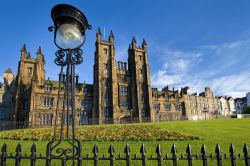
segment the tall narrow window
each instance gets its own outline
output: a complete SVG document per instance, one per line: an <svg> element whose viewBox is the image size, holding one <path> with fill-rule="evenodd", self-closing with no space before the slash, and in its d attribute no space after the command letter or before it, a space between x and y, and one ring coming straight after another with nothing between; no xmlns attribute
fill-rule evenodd
<svg viewBox="0 0 250 166"><path fill-rule="evenodd" d="M143 95L141 98L141 102L143 105L145 101Z"/></svg>
<svg viewBox="0 0 250 166"><path fill-rule="evenodd" d="M172 104L169 103L165 104L165 109L166 111L170 111L171 107L171 105Z"/></svg>
<svg viewBox="0 0 250 166"><path fill-rule="evenodd" d="M175 108L178 112L180 110L181 106L179 103L175 103Z"/></svg>
<svg viewBox="0 0 250 166"><path fill-rule="evenodd" d="M88 100L82 100L81 105L84 109L89 109L90 107L90 101Z"/></svg>
<svg viewBox="0 0 250 166"><path fill-rule="evenodd" d="M154 106L153 106L155 111L159 111L160 109L160 104L154 104Z"/></svg>
<svg viewBox="0 0 250 166"><path fill-rule="evenodd" d="M53 98L51 97L46 97L48 98L44 98L44 106L53 106Z"/></svg>
<svg viewBox="0 0 250 166"><path fill-rule="evenodd" d="M104 54L108 55L106 54L108 54L108 49L106 48L103 49Z"/></svg>
<svg viewBox="0 0 250 166"><path fill-rule="evenodd" d="M110 116L110 112L109 108L106 107L104 110L104 115L105 117L109 117Z"/></svg>
<svg viewBox="0 0 250 166"><path fill-rule="evenodd" d="M86 95L88 94L88 89L85 87L83 90L83 94Z"/></svg>
<svg viewBox="0 0 250 166"><path fill-rule="evenodd" d="M106 105L109 101L109 96L107 94L104 96L104 100L106 103Z"/></svg>
<svg viewBox="0 0 250 166"><path fill-rule="evenodd" d="M28 74L32 74L32 68L30 67L28 67Z"/></svg>
<svg viewBox="0 0 250 166"><path fill-rule="evenodd" d="M144 109L142 109L141 112L141 116L144 117L146 116L146 114Z"/></svg>
<svg viewBox="0 0 250 166"><path fill-rule="evenodd" d="M120 95L124 95L127 96L128 94L128 87L119 87L119 93Z"/></svg>

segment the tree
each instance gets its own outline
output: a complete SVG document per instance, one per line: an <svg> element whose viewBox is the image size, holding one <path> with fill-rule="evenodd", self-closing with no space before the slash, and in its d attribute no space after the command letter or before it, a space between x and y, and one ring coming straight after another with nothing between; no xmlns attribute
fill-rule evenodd
<svg viewBox="0 0 250 166"><path fill-rule="evenodd" d="M250 114L250 106L246 106L245 108L244 106L243 113L244 114Z"/></svg>

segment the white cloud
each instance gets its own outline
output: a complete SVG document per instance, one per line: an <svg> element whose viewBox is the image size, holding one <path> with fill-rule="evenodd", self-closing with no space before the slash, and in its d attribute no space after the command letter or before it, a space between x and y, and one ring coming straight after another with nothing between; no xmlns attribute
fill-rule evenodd
<svg viewBox="0 0 250 166"><path fill-rule="evenodd" d="M171 62L171 67L174 72L174 73L183 72L187 71L188 70L191 63L191 61L186 59L179 59L175 60Z"/></svg>
<svg viewBox="0 0 250 166"><path fill-rule="evenodd" d="M211 86L217 93L235 97L241 97L246 95L246 92L250 91L250 73L246 72L241 72L241 73L230 75L219 78L212 80L211 85Z"/></svg>
<svg viewBox="0 0 250 166"><path fill-rule="evenodd" d="M250 73L246 72L250 70L250 66L247 62L247 57L249 60L250 44L250 40L246 40L244 41L237 41L229 43L225 43L216 45L207 45L199 47L195 51L190 51L172 50L166 46L162 47L157 46L157 50L161 56L160 55L161 68L157 71L153 73L151 79L152 85L161 88L167 85L173 86L176 88L180 88L182 86L190 86L190 92L203 91L206 86L208 86L214 91L215 95L224 95L236 97L242 97L246 95L246 92L250 91Z"/></svg>
<svg viewBox="0 0 250 166"><path fill-rule="evenodd" d="M193 66L201 62L202 60L202 54L199 52L186 52L178 50L172 50L167 47L163 47L162 50L159 46L155 48L159 53L157 54L160 54L160 57L164 63L163 65L163 69L167 69L172 73L185 73L190 70Z"/></svg>
<svg viewBox="0 0 250 166"><path fill-rule="evenodd" d="M168 75L165 70L159 70L156 74L152 75L151 80L152 85L158 87L162 88L163 87L167 85L171 85L177 83L175 82L180 82L182 77L179 75Z"/></svg>

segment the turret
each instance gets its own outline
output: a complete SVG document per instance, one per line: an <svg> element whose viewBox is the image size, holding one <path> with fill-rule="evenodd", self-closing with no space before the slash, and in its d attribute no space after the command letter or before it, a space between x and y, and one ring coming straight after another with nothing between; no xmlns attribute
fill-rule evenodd
<svg viewBox="0 0 250 166"><path fill-rule="evenodd" d="M97 40L97 41L101 41L102 35L100 28L99 26L96 34Z"/></svg>
<svg viewBox="0 0 250 166"><path fill-rule="evenodd" d="M137 47L136 46L136 42L137 44L135 37L133 36L131 45L132 45L133 48Z"/></svg>
<svg viewBox="0 0 250 166"><path fill-rule="evenodd" d="M26 48L26 44L24 44L21 50L21 60L24 60L26 57L27 52Z"/></svg>
<svg viewBox="0 0 250 166"><path fill-rule="evenodd" d="M42 62L46 61L44 59L44 54L43 56L42 52L40 45L36 53L37 55L37 60L41 62Z"/></svg>
<svg viewBox="0 0 250 166"><path fill-rule="evenodd" d="M112 30L110 32L109 38L109 42L113 43L114 41L114 36Z"/></svg>
<svg viewBox="0 0 250 166"><path fill-rule="evenodd" d="M142 47L143 49L147 49L147 44L144 38L143 37Z"/></svg>

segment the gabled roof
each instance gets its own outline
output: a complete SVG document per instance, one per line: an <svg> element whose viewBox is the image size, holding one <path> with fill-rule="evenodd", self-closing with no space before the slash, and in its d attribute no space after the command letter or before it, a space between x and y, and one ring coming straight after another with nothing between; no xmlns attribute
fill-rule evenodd
<svg viewBox="0 0 250 166"><path fill-rule="evenodd" d="M12 68L8 68L4 73L13 74L12 70L10 69Z"/></svg>

